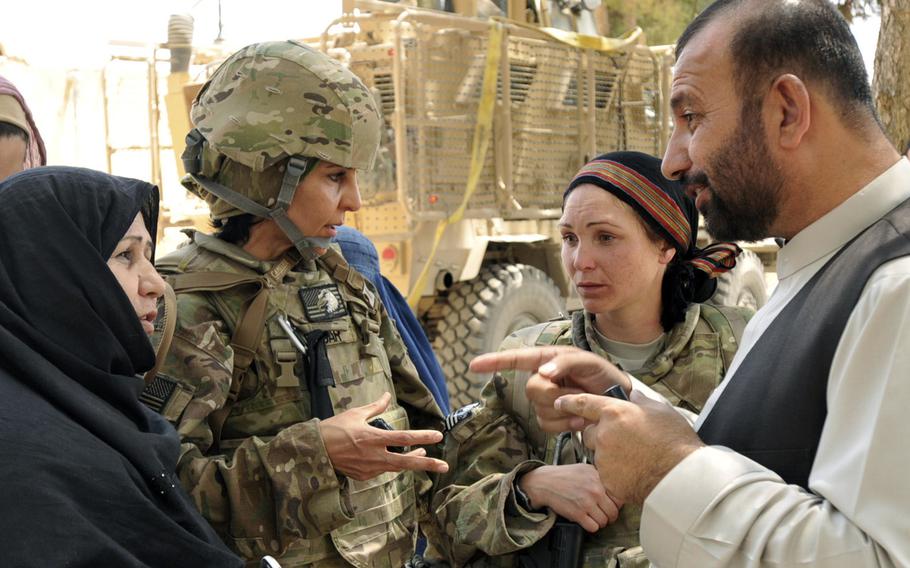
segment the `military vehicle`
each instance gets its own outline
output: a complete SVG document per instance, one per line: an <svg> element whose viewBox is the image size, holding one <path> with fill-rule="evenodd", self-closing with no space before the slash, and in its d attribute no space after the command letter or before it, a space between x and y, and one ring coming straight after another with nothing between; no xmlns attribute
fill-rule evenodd
<svg viewBox="0 0 910 568"><path fill-rule="evenodd" d="M345 63L371 87L381 105L386 127L378 168L358 174L365 207L347 221L367 235L379 250L382 273L404 293L427 331L448 380L454 408L471 401L487 378L468 373L467 365L473 356L494 350L510 332L560 315L578 304L560 261L560 238L557 227L564 186L586 161L604 152L628 149L661 155L671 130L668 95L673 59L672 46L648 47L639 28L617 39L597 35L598 0L515 1L420 1L444 11L375 0L345 0L343 16L331 24L322 36L308 41ZM718 301L759 307L766 300L761 260L748 252L734 275L719 285ZM198 85L186 85L189 96L169 97L168 103L188 101ZM587 35L553 26L591 32Z"/></svg>

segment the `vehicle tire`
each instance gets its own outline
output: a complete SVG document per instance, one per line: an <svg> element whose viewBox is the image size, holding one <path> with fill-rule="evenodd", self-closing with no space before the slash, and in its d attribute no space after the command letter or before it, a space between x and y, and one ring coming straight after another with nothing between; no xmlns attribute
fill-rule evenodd
<svg viewBox="0 0 910 568"><path fill-rule="evenodd" d="M469 361L477 355L497 350L504 338L514 331L555 318L564 308L564 301L557 286L544 272L532 266L521 264L495 264L483 268L475 279L457 284L450 290L439 315L433 346L446 377L452 408L457 409L476 400L490 375L469 373L468 368Z"/></svg>
<svg viewBox="0 0 910 568"><path fill-rule="evenodd" d="M747 307L756 310L764 305L767 300L767 292L764 275L764 267L758 255L751 251L743 250L737 259L736 268L718 277L717 289L709 302L716 305L721 305Z"/></svg>

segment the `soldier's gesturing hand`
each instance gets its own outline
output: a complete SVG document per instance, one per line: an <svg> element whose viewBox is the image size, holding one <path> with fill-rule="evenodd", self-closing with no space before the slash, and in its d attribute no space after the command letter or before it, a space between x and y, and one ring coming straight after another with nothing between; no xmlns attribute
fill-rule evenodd
<svg viewBox="0 0 910 568"><path fill-rule="evenodd" d="M319 429L329 457L336 471L352 479L363 481L386 472L409 470L422 470L442 473L449 469L445 461L427 457L424 448L418 448L402 454L388 451L388 447L402 447L435 444L442 440L442 433L434 430L386 430L370 426L368 422L386 410L391 399L390 393L386 393L372 403L345 411L320 422Z"/></svg>
<svg viewBox="0 0 910 568"><path fill-rule="evenodd" d="M607 494L594 466L587 464L568 464L570 465L543 466L530 471L519 478L519 485L535 508L548 507L557 514L579 524L587 531L593 533L616 520L622 503L613 499Z"/></svg>

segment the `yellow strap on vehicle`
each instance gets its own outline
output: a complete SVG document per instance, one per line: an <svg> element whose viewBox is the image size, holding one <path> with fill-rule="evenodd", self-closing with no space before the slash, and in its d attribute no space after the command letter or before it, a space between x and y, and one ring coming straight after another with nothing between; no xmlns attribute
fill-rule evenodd
<svg viewBox="0 0 910 568"><path fill-rule="evenodd" d="M508 20L509 24L542 33L560 42L576 48L607 52L621 50L636 44L643 37L643 30L639 27L635 27L617 38L610 38L602 36L588 35L550 27L540 27L525 23Z"/></svg>
<svg viewBox="0 0 910 568"><path fill-rule="evenodd" d="M462 218L468 203L476 190L491 137L493 113L497 91L497 79L499 67L504 26L499 22L492 22L489 35L481 94L472 145L471 163L464 196L460 205L449 217L438 224L430 253L415 284L408 295L408 304L415 309L424 289L428 275L442 237L448 225L459 222Z"/></svg>

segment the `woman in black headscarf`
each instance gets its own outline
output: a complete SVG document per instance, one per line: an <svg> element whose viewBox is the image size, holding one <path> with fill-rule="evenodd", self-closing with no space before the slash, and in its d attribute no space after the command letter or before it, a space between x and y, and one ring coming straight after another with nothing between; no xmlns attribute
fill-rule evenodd
<svg viewBox="0 0 910 568"><path fill-rule="evenodd" d="M698 213L678 182L666 180L660 172L660 159L637 152L614 152L594 159L581 169L565 190L559 227L562 237L562 262L584 307L571 317L519 330L506 339L500 349L550 345L570 345L598 354L642 380L677 405L697 413L726 371L751 310L701 305L715 290L715 276L733 267L739 248L733 243L718 243L702 249L697 248ZM524 393L527 376L510 371L497 375L482 392L483 404L452 438L462 441L455 450L459 463L453 467L434 503L440 527L467 527L476 518L493 519L486 529L457 532L447 546L456 565L479 559L477 566L494 563L481 557L519 553L542 559L549 545L544 538L558 514L587 530L579 548L584 565L648 566L638 543L639 511L627 506L618 517L618 506L604 490L594 466L584 462L580 446L542 432ZM560 466L547 465L558 453Z"/></svg>
<svg viewBox="0 0 910 568"><path fill-rule="evenodd" d="M180 447L175 431L159 416L144 407L137 398L144 383L138 374L151 368L156 358L149 337L156 304L165 286L151 264L158 207L158 188L147 183L76 168L51 167L30 170L0 183L0 531L4 566L241 566L242 562L229 552L194 508L173 474Z"/></svg>

